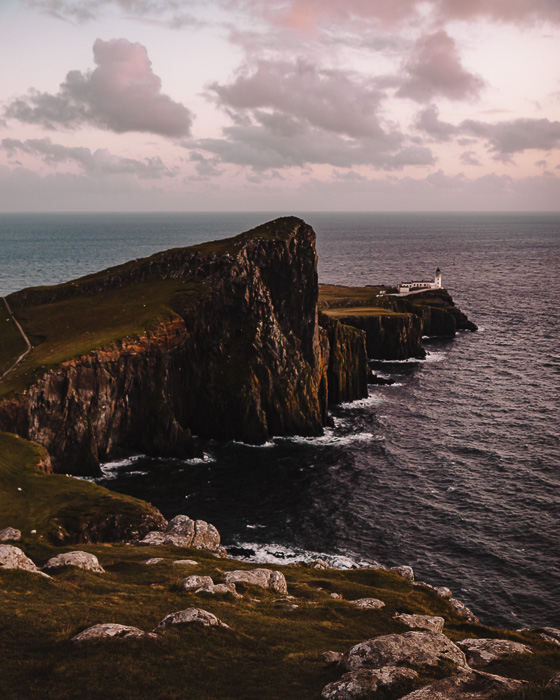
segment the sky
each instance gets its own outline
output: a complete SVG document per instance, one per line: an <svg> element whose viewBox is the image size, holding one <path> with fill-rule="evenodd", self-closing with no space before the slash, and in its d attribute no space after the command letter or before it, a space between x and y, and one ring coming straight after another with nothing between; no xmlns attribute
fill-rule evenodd
<svg viewBox="0 0 560 700"><path fill-rule="evenodd" d="M560 211L560 0L0 0L0 211L358 211Z"/></svg>

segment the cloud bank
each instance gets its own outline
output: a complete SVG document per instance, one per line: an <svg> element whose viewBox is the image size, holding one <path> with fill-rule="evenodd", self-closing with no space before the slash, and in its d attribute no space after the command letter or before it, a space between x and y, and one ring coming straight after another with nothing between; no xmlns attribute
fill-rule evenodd
<svg viewBox="0 0 560 700"><path fill-rule="evenodd" d="M70 71L56 95L33 91L9 104L5 111L6 118L39 125L47 129L68 128L90 125L120 133L134 131L151 133L167 137L184 137L190 134L193 117L188 109L161 92L161 79L153 73L146 48L139 43L132 43L125 39L114 39L107 42L97 38L93 47L94 61L97 66L93 71L83 73L77 70Z"/></svg>

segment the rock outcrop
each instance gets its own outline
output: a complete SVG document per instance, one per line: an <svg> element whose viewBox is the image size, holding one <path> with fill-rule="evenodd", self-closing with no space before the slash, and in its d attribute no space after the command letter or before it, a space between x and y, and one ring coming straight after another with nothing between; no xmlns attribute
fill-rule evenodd
<svg viewBox="0 0 560 700"><path fill-rule="evenodd" d="M378 669L362 669L344 674L340 680L329 684L323 690L321 696L322 700L348 700L371 697L379 687L389 687L397 681L404 679L414 679L419 676L414 670L407 668L386 667Z"/></svg>
<svg viewBox="0 0 560 700"><path fill-rule="evenodd" d="M19 541L21 538L21 531L17 529L11 527L7 527L0 530L0 543L3 543L13 541Z"/></svg>
<svg viewBox="0 0 560 700"><path fill-rule="evenodd" d="M194 607L172 613L166 616L157 626L155 631L162 631L170 627L188 624L198 624L207 627L218 627L229 628L228 626L211 613L202 609Z"/></svg>
<svg viewBox="0 0 560 700"><path fill-rule="evenodd" d="M0 568L9 569L18 569L47 576L35 564L31 559L29 559L21 549L12 545L4 545L0 545Z"/></svg>
<svg viewBox="0 0 560 700"><path fill-rule="evenodd" d="M105 639L161 639L155 634L150 632L146 632L135 627L123 625L115 623L102 623L86 629L74 636L71 640L74 643L81 643L91 641L97 641Z"/></svg>
<svg viewBox="0 0 560 700"><path fill-rule="evenodd" d="M416 667L435 666L441 661L446 660L460 667L467 667L466 655L459 648L441 633L412 631L401 635L393 634L382 636L357 644L346 652L341 660L341 664L346 670L351 671L361 668L377 669L387 666L411 665Z"/></svg>
<svg viewBox="0 0 560 700"><path fill-rule="evenodd" d="M415 614L396 613L393 617L412 629L424 629L433 632L442 633L445 622L444 617ZM458 646L462 648L460 644Z"/></svg>
<svg viewBox="0 0 560 700"><path fill-rule="evenodd" d="M49 559L43 567L43 570L48 571L54 570L68 566L78 568L96 573L105 573L96 556L90 553L82 551L72 551L59 554Z"/></svg>
<svg viewBox="0 0 560 700"><path fill-rule="evenodd" d="M472 639L468 638L458 642L458 646L465 652L469 665L477 669L482 668L495 661L506 659L519 654L532 654L532 650L526 645L509 640L501 639Z"/></svg>
<svg viewBox="0 0 560 700"><path fill-rule="evenodd" d="M122 453L139 452L161 456L191 456L195 450L191 435L259 444L274 435L320 435L327 417L329 350L329 331L319 328L317 265L314 230L300 219L287 216L225 241L168 251L50 289L29 289L9 296L16 316L30 306L44 306L85 296L95 296L136 285L178 279L190 283L189 291L172 299L173 318L151 331L127 337L63 363L37 376L25 390L0 401L0 430L11 431L47 447L55 470L77 474L97 474L99 461ZM336 337L333 355L342 363L333 397L336 401L363 397L366 368L363 355L355 355L363 341L357 331L331 331ZM330 378L336 377L338 369L330 362Z"/></svg>
<svg viewBox="0 0 560 700"><path fill-rule="evenodd" d="M523 688L525 682L484 673L479 671L465 670L459 674L445 678L430 685L426 686L404 696L401 700L490 700L502 692L519 690Z"/></svg>
<svg viewBox="0 0 560 700"><path fill-rule="evenodd" d="M241 583L255 586L271 590L283 595L288 593L286 580L283 574L280 572L262 568L250 570L239 570L224 572L221 577L223 582L227 584L233 583L234 584Z"/></svg>

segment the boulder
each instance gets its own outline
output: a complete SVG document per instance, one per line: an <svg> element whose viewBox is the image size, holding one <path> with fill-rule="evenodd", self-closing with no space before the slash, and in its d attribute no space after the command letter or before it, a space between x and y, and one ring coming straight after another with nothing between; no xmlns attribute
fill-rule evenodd
<svg viewBox="0 0 560 700"><path fill-rule="evenodd" d="M153 633L144 631L134 627L113 623L105 623L96 625L86 629L73 637L71 641L75 643L80 643L86 641L94 641L102 639L110 639L114 638L127 639L160 639L157 635Z"/></svg>
<svg viewBox="0 0 560 700"><path fill-rule="evenodd" d="M505 659L518 654L532 654L531 649L526 645L508 640L500 639L464 639L456 644L465 652L469 665L475 668L481 668L495 661Z"/></svg>
<svg viewBox="0 0 560 700"><path fill-rule="evenodd" d="M436 587L436 592L439 596L449 600L450 599L452 598L452 591L447 587Z"/></svg>
<svg viewBox="0 0 560 700"><path fill-rule="evenodd" d="M343 655L341 652L336 652L331 650L323 653L320 657L323 662L328 665L333 665L339 663Z"/></svg>
<svg viewBox="0 0 560 700"><path fill-rule="evenodd" d="M549 627L534 627L530 628L524 628L516 630L519 632L530 632L551 643L556 645L560 645L560 629Z"/></svg>
<svg viewBox="0 0 560 700"><path fill-rule="evenodd" d="M164 630L172 626L187 624L199 624L208 627L217 626L229 629L229 626L224 623L211 613L201 609L192 607L187 609L175 612L168 615L158 624L155 631Z"/></svg>
<svg viewBox="0 0 560 700"><path fill-rule="evenodd" d="M262 568L250 570L236 570L223 573L221 577L224 583L242 583L272 590L280 594L288 594L286 579L283 574L279 572Z"/></svg>
<svg viewBox="0 0 560 700"><path fill-rule="evenodd" d="M310 562L310 566L315 569L320 570L327 570L331 568L327 561L322 560L318 559Z"/></svg>
<svg viewBox="0 0 560 700"><path fill-rule="evenodd" d="M414 572L411 566L396 566L390 568L390 572L391 571L395 572L404 578L414 583Z"/></svg>
<svg viewBox="0 0 560 700"><path fill-rule="evenodd" d="M468 669L455 676L451 676L419 689L401 698L401 700L489 700L504 691L515 691L525 686L525 682L506 678Z"/></svg>
<svg viewBox="0 0 560 700"><path fill-rule="evenodd" d="M373 598L360 598L362 599L357 599L350 602L360 608L369 609L379 609L385 607L385 603L379 599Z"/></svg>
<svg viewBox="0 0 560 700"><path fill-rule="evenodd" d="M34 563L32 560L27 557L21 549L12 545L0 545L0 568L11 569L18 569L40 574L47 577Z"/></svg>
<svg viewBox="0 0 560 700"><path fill-rule="evenodd" d="M441 633L443 630L445 622L444 618L437 616L432 616L417 614L395 613L394 618L411 628L428 630L434 632Z"/></svg>
<svg viewBox="0 0 560 700"><path fill-rule="evenodd" d="M205 593L212 595L230 595L236 598L242 598L242 596L237 593L236 589L235 584L231 584L219 583L220 584L207 583L195 591L196 594Z"/></svg>
<svg viewBox="0 0 560 700"><path fill-rule="evenodd" d="M185 515L177 515L169 521L166 529L168 533L179 535L188 538L192 542L195 532L195 521Z"/></svg>
<svg viewBox="0 0 560 700"><path fill-rule="evenodd" d="M198 520L194 521L186 515L177 515L169 521L167 528L168 533L181 536L190 540L190 544L186 546L202 549L206 549L212 551L216 550L220 545L220 536L218 531L213 525L202 520Z"/></svg>
<svg viewBox="0 0 560 700"><path fill-rule="evenodd" d="M330 683L323 689L321 696L322 700L347 700L363 698L369 698L381 686L389 687L396 681L403 679L415 679L418 675L414 670L406 668L399 668L391 666L373 670L367 669L361 669L347 673L338 681Z"/></svg>
<svg viewBox="0 0 560 700"><path fill-rule="evenodd" d="M205 576L192 575L187 577L181 581L182 590L187 592L195 590L207 585L214 586L213 581L211 577Z"/></svg>
<svg viewBox="0 0 560 700"><path fill-rule="evenodd" d="M97 573L106 573L100 565L96 556L90 553L82 551L73 551L59 554L48 560L42 569L51 570L61 568L66 566L70 566Z"/></svg>
<svg viewBox="0 0 560 700"><path fill-rule="evenodd" d="M341 663L346 670L351 671L361 668L377 669L387 666L397 666L403 664L419 667L428 666L435 666L442 660L450 661L460 667L467 666L466 657L462 650L441 633L425 631L412 631L402 634L391 634L374 638L358 644L353 647L344 654Z"/></svg>
<svg viewBox="0 0 560 700"><path fill-rule="evenodd" d="M479 619L465 604L458 600L453 598L449 598L448 601L451 606L455 611L457 613L467 621L475 623L479 623Z"/></svg>
<svg viewBox="0 0 560 700"><path fill-rule="evenodd" d="M21 538L21 531L11 527L8 527L0 530L0 543L3 543L11 541L19 541Z"/></svg>
<svg viewBox="0 0 560 700"><path fill-rule="evenodd" d="M149 565L155 565L160 563L164 561L165 560L161 557L156 557L148 559L144 563L144 564Z"/></svg>
<svg viewBox="0 0 560 700"><path fill-rule="evenodd" d="M187 548L191 546L192 539L176 534L157 531L151 531L141 540L136 543L143 546L157 546L168 545Z"/></svg>
<svg viewBox="0 0 560 700"><path fill-rule="evenodd" d="M194 560L190 559L179 559L181 560L176 560L172 561L173 565L196 566L198 565L198 562Z"/></svg>

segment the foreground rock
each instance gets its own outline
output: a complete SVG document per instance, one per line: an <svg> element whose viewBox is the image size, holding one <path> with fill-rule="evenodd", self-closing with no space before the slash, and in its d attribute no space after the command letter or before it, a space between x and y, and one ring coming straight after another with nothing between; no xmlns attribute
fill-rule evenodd
<svg viewBox="0 0 560 700"><path fill-rule="evenodd" d="M195 590L196 594L206 593L212 595L230 595L235 598L239 599L243 597L242 595L238 594L234 583L229 583L231 584L221 583L216 584L212 583L208 583Z"/></svg>
<svg viewBox="0 0 560 700"><path fill-rule="evenodd" d="M213 582L212 578L208 576L191 575L182 580L181 585L183 591L189 592L200 588L207 585L213 586Z"/></svg>
<svg viewBox="0 0 560 700"><path fill-rule="evenodd" d="M12 545L0 545L0 568L9 569L17 569L40 574L47 577L34 563L32 560L27 557L21 549Z"/></svg>
<svg viewBox="0 0 560 700"><path fill-rule="evenodd" d="M144 631L134 627L113 623L105 623L96 625L86 629L73 637L71 641L75 643L105 639L112 639L116 638L125 639L160 639L157 635L153 633Z"/></svg>
<svg viewBox="0 0 560 700"><path fill-rule="evenodd" d="M105 571L101 566L96 556L90 553L82 551L74 551L59 554L48 560L42 570L53 570L68 566L75 567L88 571L99 573L105 573Z"/></svg>
<svg viewBox="0 0 560 700"><path fill-rule="evenodd" d="M3 543L11 541L19 541L21 538L21 531L11 527L8 527L0 530L0 543Z"/></svg>
<svg viewBox="0 0 560 700"><path fill-rule="evenodd" d="M377 669L387 666L411 665L415 667L435 666L441 661L449 661L460 667L467 666L466 657L462 650L441 633L413 631L401 635L397 634L390 634L365 641L356 645L346 652L341 660L341 664L346 670L351 671L361 668Z"/></svg>
<svg viewBox="0 0 560 700"><path fill-rule="evenodd" d="M462 602L452 597L448 599L449 603L454 610L458 614L466 620L473 623L479 623L480 621L478 617Z"/></svg>
<svg viewBox="0 0 560 700"><path fill-rule="evenodd" d="M526 645L508 640L498 639L466 639L458 642L458 646L465 652L469 665L475 668L481 668L495 661L506 659L519 654L532 654L532 650Z"/></svg>
<svg viewBox="0 0 560 700"><path fill-rule="evenodd" d="M177 515L169 521L167 528L167 532L185 537L190 540L189 546L194 548L205 549L212 551L217 549L220 545L220 535L217 529L213 525L202 520L193 520L185 515Z"/></svg>
<svg viewBox="0 0 560 700"><path fill-rule="evenodd" d="M531 628L524 628L517 630L520 632L530 632L551 643L556 645L560 645L560 629L549 627L535 627Z"/></svg>
<svg viewBox="0 0 560 700"><path fill-rule="evenodd" d="M361 598L350 602L360 608L369 609L380 609L385 607L385 603L379 599L373 598Z"/></svg>
<svg viewBox="0 0 560 700"><path fill-rule="evenodd" d="M424 629L432 632L441 633L443 630L445 621L443 617L415 614L395 613L394 618L411 628Z"/></svg>
<svg viewBox="0 0 560 700"><path fill-rule="evenodd" d="M187 624L199 624L208 627L218 626L229 629L229 626L224 623L213 614L200 608L192 607L187 609L169 614L158 624L155 631L164 630L170 627Z"/></svg>
<svg viewBox="0 0 560 700"><path fill-rule="evenodd" d="M397 681L404 679L414 679L419 676L414 670L406 668L399 668L391 666L373 670L363 669L347 673L338 681L328 684L323 690L321 696L322 700L348 700L362 698L369 698L380 686L389 687Z"/></svg>
<svg viewBox="0 0 560 700"><path fill-rule="evenodd" d="M282 573L264 568L250 570L237 570L223 573L221 577L222 581L227 584L234 583L232 584L242 583L268 589L284 595L288 592L286 579Z"/></svg>
<svg viewBox="0 0 560 700"><path fill-rule="evenodd" d="M446 678L404 696L401 700L490 700L498 693L506 691L513 691L521 689L527 684L523 681L513 680L481 672L481 671L466 670L457 675Z"/></svg>

